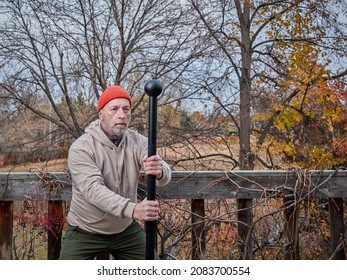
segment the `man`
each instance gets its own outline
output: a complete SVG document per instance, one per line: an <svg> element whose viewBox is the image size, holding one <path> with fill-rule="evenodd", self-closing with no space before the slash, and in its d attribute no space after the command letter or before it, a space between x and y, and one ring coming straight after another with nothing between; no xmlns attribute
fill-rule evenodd
<svg viewBox="0 0 347 280"><path fill-rule="evenodd" d="M171 170L168 164L164 161L158 155L147 157L147 138L133 130L128 128L131 117L132 100L128 93L119 86L111 86L104 91L98 100L98 113L99 119L93 122L86 128L85 133L74 142L69 149L68 166L71 174L73 190L71 203L69 212L67 216L68 226L64 235L60 259L94 259L98 253L107 251L116 259L145 259L146 238L144 230L136 221L153 221L158 220L159 202L145 199L137 203L137 186L141 169L148 175L154 175L157 179L156 183L159 187L169 183L171 179ZM159 259L157 253L154 258Z"/></svg>

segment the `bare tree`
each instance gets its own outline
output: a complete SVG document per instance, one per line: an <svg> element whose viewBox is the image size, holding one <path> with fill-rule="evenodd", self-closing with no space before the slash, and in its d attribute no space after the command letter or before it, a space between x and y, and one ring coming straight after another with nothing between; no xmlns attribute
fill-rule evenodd
<svg viewBox="0 0 347 280"><path fill-rule="evenodd" d="M178 79L193 57L190 38L193 27L182 21L183 16L179 4L152 0L144 1L54 1L13 1L1 2L2 18L0 35L1 39L2 76L0 84L3 94L52 123L75 138L82 134L86 125L97 116L95 110L91 110L102 91L109 85L119 84L126 88L135 97L134 112L136 116L136 109L145 96L143 89L144 81L150 78L161 78L168 87ZM42 110L32 102L31 95L43 99L53 109L48 113ZM79 97L84 102L87 109L82 112L77 111L76 101Z"/></svg>

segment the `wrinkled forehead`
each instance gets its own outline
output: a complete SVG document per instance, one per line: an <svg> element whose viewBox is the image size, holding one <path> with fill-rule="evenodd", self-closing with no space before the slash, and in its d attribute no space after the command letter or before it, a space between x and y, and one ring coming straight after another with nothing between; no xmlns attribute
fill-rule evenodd
<svg viewBox="0 0 347 280"><path fill-rule="evenodd" d="M105 108L118 107L130 107L130 103L128 99L124 98L115 98L117 99L113 99L108 102L105 106Z"/></svg>

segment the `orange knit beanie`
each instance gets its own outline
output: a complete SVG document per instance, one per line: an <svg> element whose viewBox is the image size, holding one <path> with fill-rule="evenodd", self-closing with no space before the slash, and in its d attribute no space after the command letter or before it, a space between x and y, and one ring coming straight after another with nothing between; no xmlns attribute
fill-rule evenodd
<svg viewBox="0 0 347 280"><path fill-rule="evenodd" d="M122 87L115 85L117 86L111 86L106 89L101 95L98 101L98 112L110 101L114 99L120 98L124 98L129 100L130 104L130 108L132 105L132 101L130 96Z"/></svg>

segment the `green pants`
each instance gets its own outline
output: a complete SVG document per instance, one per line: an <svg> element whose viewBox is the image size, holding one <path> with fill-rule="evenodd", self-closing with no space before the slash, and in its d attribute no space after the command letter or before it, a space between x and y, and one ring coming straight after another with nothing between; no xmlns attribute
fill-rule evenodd
<svg viewBox="0 0 347 280"><path fill-rule="evenodd" d="M110 235L94 234L81 229L79 227L68 225L67 229L64 235L62 243L62 248L59 259L62 260L93 260L98 253L109 252L115 259L122 260L145 260L146 244L146 237L144 229L136 222L134 221L131 225L122 232L117 234ZM155 259L159 259L157 253L155 253Z"/></svg>

